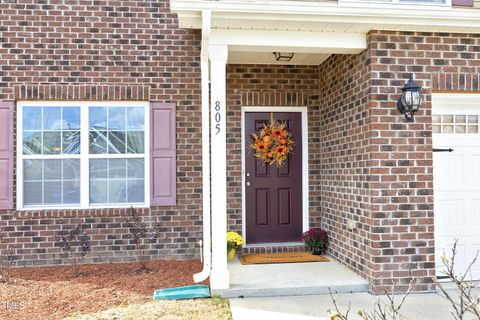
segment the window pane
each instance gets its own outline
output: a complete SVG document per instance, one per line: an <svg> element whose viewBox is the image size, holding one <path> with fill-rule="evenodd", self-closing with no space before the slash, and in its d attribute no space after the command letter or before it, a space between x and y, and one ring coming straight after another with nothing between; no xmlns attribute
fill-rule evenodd
<svg viewBox="0 0 480 320"><path fill-rule="evenodd" d="M104 179L108 178L108 160L106 159L97 159L93 160L94 159L90 160L90 179Z"/></svg>
<svg viewBox="0 0 480 320"><path fill-rule="evenodd" d="M90 202L91 204L95 204L108 203L108 184L106 180L90 180Z"/></svg>
<svg viewBox="0 0 480 320"><path fill-rule="evenodd" d="M23 110L24 114L23 133L23 154L33 155L36 154L80 154L80 107L25 107ZM62 133L61 130L66 130L71 129Z"/></svg>
<svg viewBox="0 0 480 320"><path fill-rule="evenodd" d="M453 115L443 115L442 118L442 122L445 123L453 123Z"/></svg>
<svg viewBox="0 0 480 320"><path fill-rule="evenodd" d="M126 201L126 181L124 180L110 180L109 183L109 203L125 203Z"/></svg>
<svg viewBox="0 0 480 320"><path fill-rule="evenodd" d="M144 203L145 194L144 177L144 159L90 159L90 203L93 204L120 204L128 202L137 203Z"/></svg>
<svg viewBox="0 0 480 320"><path fill-rule="evenodd" d="M135 203L143 203L144 201L144 180L132 180L128 181L128 188L127 192L128 198L128 202Z"/></svg>
<svg viewBox="0 0 480 320"><path fill-rule="evenodd" d="M478 123L478 115L468 115L468 123Z"/></svg>
<svg viewBox="0 0 480 320"><path fill-rule="evenodd" d="M41 181L43 176L43 160L24 160L24 180L28 181L37 180Z"/></svg>
<svg viewBox="0 0 480 320"><path fill-rule="evenodd" d="M23 134L23 154L28 155L30 155L41 154L42 150L42 132L40 131L24 131Z"/></svg>
<svg viewBox="0 0 480 320"><path fill-rule="evenodd" d="M469 125L468 128L468 133L478 133L478 127L475 125Z"/></svg>
<svg viewBox="0 0 480 320"><path fill-rule="evenodd" d="M62 202L62 185L61 181L45 181L44 184L44 204L61 204Z"/></svg>
<svg viewBox="0 0 480 320"><path fill-rule="evenodd" d="M124 154L125 152L125 132L123 131L110 131L108 134L109 141L108 148L108 153L111 154Z"/></svg>
<svg viewBox="0 0 480 320"><path fill-rule="evenodd" d="M107 132L105 131L90 131L89 136L89 146L90 154L106 154L107 152Z"/></svg>
<svg viewBox="0 0 480 320"><path fill-rule="evenodd" d="M80 131L63 131L62 134L62 152L65 154L80 154Z"/></svg>
<svg viewBox="0 0 480 320"><path fill-rule="evenodd" d="M127 153L144 153L144 132L142 131L136 131L132 132L127 132Z"/></svg>
<svg viewBox="0 0 480 320"><path fill-rule="evenodd" d="M112 107L108 109L108 129L111 130L125 130L126 120L126 108L122 107Z"/></svg>
<svg viewBox="0 0 480 320"><path fill-rule="evenodd" d="M69 181L63 182L63 203L66 204L76 204L80 203L80 181L78 180L76 181Z"/></svg>
<svg viewBox="0 0 480 320"><path fill-rule="evenodd" d="M106 130L107 128L107 108L101 107L90 107L89 110L89 128L92 129L94 128L98 130Z"/></svg>
<svg viewBox="0 0 480 320"><path fill-rule="evenodd" d="M127 130L139 130L143 131L144 129L144 122L145 124L144 115L144 108L134 107L130 107L128 108L127 109Z"/></svg>
<svg viewBox="0 0 480 320"><path fill-rule="evenodd" d="M44 160L24 160L24 205L45 205L80 204L80 159L46 159Z"/></svg>
<svg viewBox="0 0 480 320"><path fill-rule="evenodd" d="M65 159L67 160L63 160L63 180L80 180L80 161L75 159L76 160Z"/></svg>
<svg viewBox="0 0 480 320"><path fill-rule="evenodd" d="M63 124L62 129L67 130L76 130L80 129L80 108L78 107L64 107L63 110Z"/></svg>
<svg viewBox="0 0 480 320"><path fill-rule="evenodd" d="M43 110L43 130L60 130L62 127L61 107L44 107Z"/></svg>
<svg viewBox="0 0 480 320"><path fill-rule="evenodd" d="M50 132L44 132L43 135L43 154L60 154L61 152L61 133L59 130L58 132L54 131L53 132L49 131Z"/></svg>
<svg viewBox="0 0 480 320"><path fill-rule="evenodd" d="M456 115L455 118L455 123L460 124L464 124L466 121L466 116L464 115Z"/></svg>
<svg viewBox="0 0 480 320"><path fill-rule="evenodd" d="M455 128L455 133L466 133L466 126L464 125L456 125Z"/></svg>
<svg viewBox="0 0 480 320"><path fill-rule="evenodd" d="M42 197L42 182L24 182L24 205L41 205L43 204Z"/></svg>
<svg viewBox="0 0 480 320"><path fill-rule="evenodd" d="M109 177L110 179L114 178L118 178L125 179L126 177L126 159L110 159L109 162Z"/></svg>
<svg viewBox="0 0 480 320"><path fill-rule="evenodd" d="M26 130L41 130L42 128L42 108L40 107L24 107L23 110L23 129Z"/></svg>
<svg viewBox="0 0 480 320"><path fill-rule="evenodd" d="M61 180L62 178L62 161L64 160L44 160L44 179L47 180Z"/></svg>
<svg viewBox="0 0 480 320"><path fill-rule="evenodd" d="M127 164L127 175L129 179L143 179L144 177L144 159L128 159Z"/></svg>

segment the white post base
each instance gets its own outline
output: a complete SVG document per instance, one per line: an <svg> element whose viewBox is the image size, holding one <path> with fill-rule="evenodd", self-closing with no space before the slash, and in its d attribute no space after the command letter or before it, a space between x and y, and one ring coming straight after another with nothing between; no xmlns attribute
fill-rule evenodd
<svg viewBox="0 0 480 320"><path fill-rule="evenodd" d="M229 287L229 272L228 268L224 268L226 269L213 269L211 270L210 279L210 285L211 289L215 290L216 289L228 289Z"/></svg>

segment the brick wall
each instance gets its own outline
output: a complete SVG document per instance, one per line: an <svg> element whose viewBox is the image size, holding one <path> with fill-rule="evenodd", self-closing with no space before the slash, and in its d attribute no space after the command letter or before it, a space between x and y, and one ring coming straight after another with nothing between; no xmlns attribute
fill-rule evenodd
<svg viewBox="0 0 480 320"><path fill-rule="evenodd" d="M405 291L412 277L417 279L414 290L429 291L434 289L431 278L435 276L434 261L433 176L431 125L431 92L480 92L479 35L436 33L417 33L376 31L369 34L367 50L358 55L334 55L320 66L320 90L322 174L322 225L330 230L332 241L330 253L359 273L370 280L372 292ZM396 109L396 102L404 85L412 73L423 88L424 100L414 123L406 123ZM345 223L350 219L358 221L358 230L348 231Z"/></svg>
<svg viewBox="0 0 480 320"><path fill-rule="evenodd" d="M370 276L371 261L370 242L371 223L370 214L371 210L370 199L370 173L369 169L371 136L369 95L370 77L368 60L371 53L367 50L358 55L336 55L329 58L319 67L320 80L319 84L320 96L320 130L321 192L322 226L329 231L330 240L329 253L347 265L365 278ZM346 229L347 220L355 220L358 224L358 229L352 232Z"/></svg>
<svg viewBox="0 0 480 320"><path fill-rule="evenodd" d="M148 100L154 102L174 102L177 106L177 205L170 207L156 207L144 210L145 219L151 225L160 222L162 232L156 244L151 246L150 255L159 258L191 258L198 255L198 241L201 234L201 192L200 95L200 73L199 64L201 35L198 30L179 29L176 16L169 12L169 1L92 1L88 0L62 1L39 1L20 0L0 2L0 100L34 99L125 100ZM82 221L87 221L93 236L93 251L90 256L92 261L121 261L133 259L131 242L127 239L123 216L126 210L15 211L0 211L0 225L5 226L10 236L9 240L17 250L19 265L62 263L54 243L58 231Z"/></svg>
<svg viewBox="0 0 480 320"><path fill-rule="evenodd" d="M372 83L371 87L372 141L372 165L376 169L371 174L372 216L372 245L373 265L372 284L377 291L390 288L393 284L398 283L397 288L406 289L410 275L419 279L418 290L432 290L431 278L435 275L434 264L433 168L432 157L431 114L431 91L452 92L479 92L480 53L480 36L474 34L371 32L370 36L371 66ZM400 88L413 72L419 84L423 86L424 101L414 123L403 123L402 118L395 109L395 102L400 92Z"/></svg>
<svg viewBox="0 0 480 320"><path fill-rule="evenodd" d="M404 33L378 31L369 33L368 49L359 55L333 55L319 67L248 65L230 65L227 71L228 222L232 230L241 231L241 198L240 107L257 105L308 106L309 132L310 222L312 226L322 225L329 230L332 241L330 253L370 281L372 292L404 290L411 276L420 278L415 290L427 291L434 289L430 279L434 274L433 208L431 116L431 91L480 92L480 36L442 33ZM176 18L169 12L168 1L80 1L47 4L39 1L18 1L0 4L0 25L0 100L35 99L126 100L134 99L177 103L177 206L155 207L142 211L149 225L160 222L162 233L157 243L151 246L150 255L161 258L192 258L198 253L196 243L201 234L200 75L199 71L200 31L178 29ZM1 211L0 223L9 233L9 240L17 250L20 265L61 263L54 241L58 231L84 220L91 226L94 246L91 261L121 261L133 259L123 222L125 210ZM414 123L404 123L395 106L401 88L412 72L424 89L424 101ZM358 229L350 231L345 228L349 218L358 221Z"/></svg>
<svg viewBox="0 0 480 320"><path fill-rule="evenodd" d="M241 136L241 106L308 106L308 121L309 139L308 143L309 153L309 210L310 222L312 226L319 225L321 208L320 197L320 175L319 147L320 133L318 103L318 66L250 65L228 65L227 70L227 158L228 162L227 171L228 186L227 193L228 200L227 209L229 229L241 232L242 222L242 215ZM245 252L284 251L304 250L303 246L297 247L272 247L251 248Z"/></svg>

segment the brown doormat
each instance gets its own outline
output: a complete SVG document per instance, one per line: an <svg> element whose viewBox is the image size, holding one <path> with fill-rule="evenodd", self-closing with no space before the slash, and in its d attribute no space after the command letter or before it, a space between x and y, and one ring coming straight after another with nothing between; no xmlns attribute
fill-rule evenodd
<svg viewBox="0 0 480 320"><path fill-rule="evenodd" d="M287 263L313 262L327 262L330 260L324 256L314 255L308 252L288 252L286 253L275 253L259 254L255 254L241 255L239 258L241 264L264 264Z"/></svg>

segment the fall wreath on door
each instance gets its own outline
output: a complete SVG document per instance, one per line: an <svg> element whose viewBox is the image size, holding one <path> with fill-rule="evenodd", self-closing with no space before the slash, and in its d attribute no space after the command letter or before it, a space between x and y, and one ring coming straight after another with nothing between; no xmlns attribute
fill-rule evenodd
<svg viewBox="0 0 480 320"><path fill-rule="evenodd" d="M252 139L250 146L253 152L253 155L256 159L264 164L275 165L280 168L285 164L289 154L293 151L294 141L292 140L291 133L288 129L285 122L279 123L273 120L273 113L271 113L271 120L269 125L265 124L264 127L255 133L251 133Z"/></svg>

